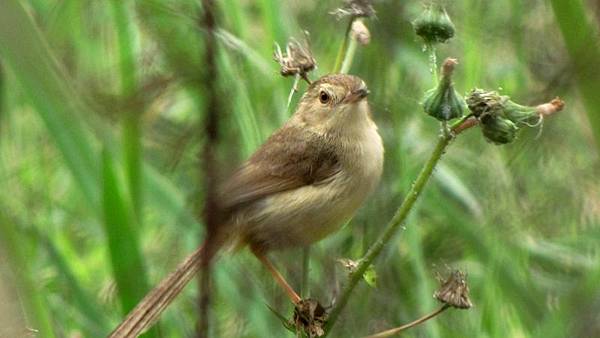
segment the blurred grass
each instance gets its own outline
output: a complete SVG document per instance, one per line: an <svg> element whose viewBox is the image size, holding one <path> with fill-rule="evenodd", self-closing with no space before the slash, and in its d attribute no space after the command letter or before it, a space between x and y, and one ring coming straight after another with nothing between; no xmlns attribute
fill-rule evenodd
<svg viewBox="0 0 600 338"><path fill-rule="evenodd" d="M0 165L1 237L15 275L27 325L49 336L103 336L122 318L121 308L131 306L145 286L154 284L173 268L180 258L195 247L202 228L192 215L203 194L197 173L203 136L194 131L204 99L199 80L203 50L196 23L197 1L85 2L74 0L13 0L0 3ZM448 10L458 29L456 38L438 48L438 59L458 56L457 88L464 92L475 86L501 90L528 105L559 95L568 101L568 110L546 121L540 138L535 129L522 133L515 144L499 148L485 142L477 129L462 135L451 147L401 236L397 237L376 264L378 287L359 286L332 337L355 337L404 323L432 309L436 274L451 266L467 270L475 309L468 311L449 311L432 322L405 333L405 337L592 337L600 335L600 328L594 316L600 310L599 295L600 163L593 135L599 135L596 93L600 88L594 59L598 27L591 2L462 0L449 3ZM310 294L327 304L346 277L336 258L359 258L367 244L373 241L405 194L433 145L438 125L421 113L419 104L423 91L432 86L426 56L409 23L422 8L421 2L377 1L378 19L365 21L373 33L370 46L358 49L350 72L364 78L371 91L370 102L386 146L385 176L376 194L350 225L312 249ZM227 105L220 154L224 177L288 117L285 107L292 80L280 78L271 54L274 41L283 45L290 36L301 38L303 28L311 32L311 45L320 65L312 79L332 68L346 24L327 15L339 1L222 1L220 5L220 89ZM288 333L264 303L287 315L292 308L261 266L244 251L221 259L215 268L214 335L222 337L284 336ZM195 323L195 288L189 288L160 322L164 337L191 336ZM301 278L301 249L272 255L297 288ZM125 296L115 292L114 281L123 285L133 280ZM138 273L124 269L125 258L134 258Z"/></svg>

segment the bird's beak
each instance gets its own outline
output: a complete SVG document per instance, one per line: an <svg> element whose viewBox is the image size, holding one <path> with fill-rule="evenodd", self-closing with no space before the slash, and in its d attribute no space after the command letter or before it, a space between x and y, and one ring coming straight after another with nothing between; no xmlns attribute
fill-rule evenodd
<svg viewBox="0 0 600 338"><path fill-rule="evenodd" d="M354 91L349 94L344 100L345 103L354 103L360 101L368 96L370 92L366 87L361 87L361 88Z"/></svg>

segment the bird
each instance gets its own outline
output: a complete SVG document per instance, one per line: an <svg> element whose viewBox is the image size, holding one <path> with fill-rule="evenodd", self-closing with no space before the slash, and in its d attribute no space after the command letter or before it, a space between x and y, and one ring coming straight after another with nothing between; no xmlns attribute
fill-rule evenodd
<svg viewBox="0 0 600 338"><path fill-rule="evenodd" d="M135 337L152 324L201 268L209 260L222 248L228 246L238 248L247 247L266 267L295 305L302 300L267 257L268 252L298 247L305 247L322 239L333 233L350 220L378 184L383 170L384 148L377 126L373 120L367 98L369 91L364 81L357 76L342 74L326 75L311 83L300 100L296 110L285 124L273 133L219 188L217 203L219 224L209 246L206 243L191 254L167 277L145 296L108 337Z"/></svg>

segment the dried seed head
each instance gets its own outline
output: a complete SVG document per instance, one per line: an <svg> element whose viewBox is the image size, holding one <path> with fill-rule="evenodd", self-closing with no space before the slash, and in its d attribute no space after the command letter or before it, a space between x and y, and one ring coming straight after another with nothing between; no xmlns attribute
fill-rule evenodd
<svg viewBox="0 0 600 338"><path fill-rule="evenodd" d="M359 17L370 17L374 16L376 12L373 7L371 0L344 0L344 5L330 12L330 14L335 16L339 20L345 17L350 17L354 18Z"/></svg>
<svg viewBox="0 0 600 338"><path fill-rule="evenodd" d="M472 307L472 304L469 298L469 288L466 281L466 275L460 271L456 270L449 275L445 280L440 280L441 284L440 288L434 293L434 298L443 303L455 308L464 309L468 309Z"/></svg>
<svg viewBox="0 0 600 338"><path fill-rule="evenodd" d="M297 303L295 307L293 320L297 330L303 330L310 338L323 336L324 332L323 327L328 317L328 314L324 307L317 301L313 299L304 299Z"/></svg>
<svg viewBox="0 0 600 338"><path fill-rule="evenodd" d="M417 35L424 39L425 42L429 44L440 43L444 43L455 35L455 27L447 13L444 7L438 4L432 4L427 6L423 12L413 21L413 27Z"/></svg>
<svg viewBox="0 0 600 338"><path fill-rule="evenodd" d="M520 105L514 102L507 96L503 96L494 91L487 91L480 89L474 89L468 96L466 101L469 108L473 114L481 123L482 130L484 135L488 140L497 144L504 144L512 142L516 138L516 133L521 127L526 126L534 127L541 124L544 117L555 113L563 109L565 102L557 98L548 103L542 104L536 107Z"/></svg>
<svg viewBox="0 0 600 338"><path fill-rule="evenodd" d="M437 87L428 91L423 100L423 107L425 112L431 116L441 121L446 121L461 117L462 117L466 109L466 105L462 97L458 94L454 88L452 80L452 74L455 67L458 63L456 59L449 58L444 61L442 68L442 78Z"/></svg>
<svg viewBox="0 0 600 338"><path fill-rule="evenodd" d="M288 76L299 75L306 79L309 72L316 68L316 61L310 49L310 46L308 42L308 33L306 32L307 37L302 44L293 38L287 43L285 55L278 44L275 45L274 60L279 63L281 67L280 72L281 76Z"/></svg>
<svg viewBox="0 0 600 338"><path fill-rule="evenodd" d="M364 45L365 45L369 44L370 40L371 37L370 32L366 25L364 23L362 19L358 19L353 21L351 29L351 34L352 38L356 40L359 44Z"/></svg>

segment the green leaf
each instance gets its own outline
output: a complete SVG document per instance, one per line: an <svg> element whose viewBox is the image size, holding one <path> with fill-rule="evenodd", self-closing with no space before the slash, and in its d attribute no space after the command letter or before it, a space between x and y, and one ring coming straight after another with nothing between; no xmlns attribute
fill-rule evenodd
<svg viewBox="0 0 600 338"><path fill-rule="evenodd" d="M138 235L134 226L135 220L131 207L123 195L115 164L108 150L104 149L102 153L102 185L103 189L102 198L105 231L107 236L110 258L123 313L125 314L132 310L148 291L147 275L138 242ZM150 330L147 336L157 336L156 330Z"/></svg>

